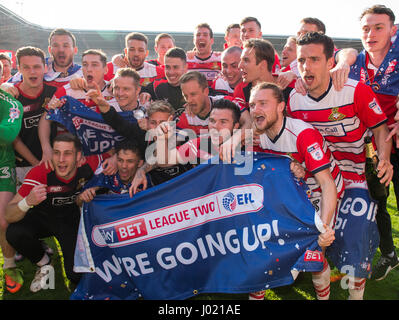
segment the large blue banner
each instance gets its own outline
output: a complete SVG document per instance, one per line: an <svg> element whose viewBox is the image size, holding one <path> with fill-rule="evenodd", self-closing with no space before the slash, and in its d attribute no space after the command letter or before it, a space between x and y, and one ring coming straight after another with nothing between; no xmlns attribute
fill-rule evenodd
<svg viewBox="0 0 399 320"><path fill-rule="evenodd" d="M65 96L61 98L66 100L65 104L60 108L55 110L49 110L47 119L61 123L71 133L79 137L80 141L82 142L84 155L101 154L108 151L114 147L115 143L124 139L124 137L120 136L113 128L106 124L100 114L92 110L79 101L69 96ZM119 114L128 121L133 122L137 121L134 117L132 112L120 112Z"/></svg>
<svg viewBox="0 0 399 320"><path fill-rule="evenodd" d="M84 205L75 255L75 272L96 272L85 275L71 298L76 299L132 299L140 294L145 299L185 299L201 293L243 293L292 284L298 272L313 272L322 270L322 254L317 242L321 222L307 197L305 185L294 179L290 171L288 158L262 154L254 154L252 174L235 176L237 165L217 164L203 164L174 179L138 194L131 198L127 195L97 196L94 201Z"/></svg>

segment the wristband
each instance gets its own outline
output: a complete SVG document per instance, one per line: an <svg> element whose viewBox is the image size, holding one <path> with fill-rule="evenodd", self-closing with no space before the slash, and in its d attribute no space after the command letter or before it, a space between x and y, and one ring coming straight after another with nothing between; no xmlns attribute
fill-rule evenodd
<svg viewBox="0 0 399 320"><path fill-rule="evenodd" d="M33 206L29 206L27 203L26 198L23 198L22 200L17 203L18 207L21 211L26 212L31 208L33 208Z"/></svg>

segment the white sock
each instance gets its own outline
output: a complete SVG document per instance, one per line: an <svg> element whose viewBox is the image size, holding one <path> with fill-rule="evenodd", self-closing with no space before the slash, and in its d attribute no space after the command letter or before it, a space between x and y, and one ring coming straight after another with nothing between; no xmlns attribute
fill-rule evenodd
<svg viewBox="0 0 399 320"><path fill-rule="evenodd" d="M41 267L50 263L50 257L45 253L41 260L37 263L37 266Z"/></svg>
<svg viewBox="0 0 399 320"><path fill-rule="evenodd" d="M324 257L323 266L323 270L320 272L313 272L312 275L312 280L313 284L316 294L318 300L328 300L330 295L330 280L331 270L329 265L326 259Z"/></svg>
<svg viewBox="0 0 399 320"><path fill-rule="evenodd" d="M4 260L3 269L7 269L16 267L16 265L14 257L10 258L8 258L4 257Z"/></svg>
<svg viewBox="0 0 399 320"><path fill-rule="evenodd" d="M264 300L265 292L266 292L264 289L263 291L253 292L249 294L249 300Z"/></svg>
<svg viewBox="0 0 399 320"><path fill-rule="evenodd" d="M353 281L352 278L349 283L349 295L348 300L363 300L364 291L365 287L366 279L364 278L359 278L355 277Z"/></svg>

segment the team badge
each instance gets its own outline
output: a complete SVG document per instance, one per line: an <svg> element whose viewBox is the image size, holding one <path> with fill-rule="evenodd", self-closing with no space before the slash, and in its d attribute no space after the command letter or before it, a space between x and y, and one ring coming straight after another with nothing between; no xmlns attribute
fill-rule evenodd
<svg viewBox="0 0 399 320"><path fill-rule="evenodd" d="M14 107L12 108L10 108L9 115L9 117L8 122L9 122L13 123L15 119L18 119L20 115L20 110L18 108Z"/></svg>
<svg viewBox="0 0 399 320"><path fill-rule="evenodd" d="M142 84L141 85L142 87L146 86L151 83L150 78L144 78Z"/></svg>
<svg viewBox="0 0 399 320"><path fill-rule="evenodd" d="M212 69L215 70L220 70L220 68L218 62L213 62Z"/></svg>
<svg viewBox="0 0 399 320"><path fill-rule="evenodd" d="M339 112L339 107L334 107L336 108L332 108L332 111L329 117L327 118L331 121L339 121L345 118L347 116Z"/></svg>
<svg viewBox="0 0 399 320"><path fill-rule="evenodd" d="M323 159L323 156L324 154L319 144L316 142L307 148L307 150L314 160L319 161Z"/></svg>
<svg viewBox="0 0 399 320"><path fill-rule="evenodd" d="M229 192L223 197L222 202L224 208L228 211L233 212L235 209L237 205L237 202L235 197L233 193Z"/></svg>
<svg viewBox="0 0 399 320"><path fill-rule="evenodd" d="M380 107L375 98L369 103L369 108L373 110L376 114L381 115L383 113Z"/></svg>

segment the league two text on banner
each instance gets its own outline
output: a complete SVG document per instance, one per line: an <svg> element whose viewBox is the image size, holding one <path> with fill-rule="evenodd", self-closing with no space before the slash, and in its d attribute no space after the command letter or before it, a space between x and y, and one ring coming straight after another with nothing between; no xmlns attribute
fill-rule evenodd
<svg viewBox="0 0 399 320"><path fill-rule="evenodd" d="M289 168L289 158L260 154L254 154L253 171L248 175L234 175L235 165L204 164L170 181L140 193L131 198L127 195L98 196L93 202L84 205L79 235L75 255L75 270L79 272L96 272L86 274L71 299L130 299L141 294L144 299L185 299L200 293L244 293L291 284L298 271L320 271L322 267L322 256L317 241L319 233L317 226L321 222L307 197L304 186L293 178Z"/></svg>

